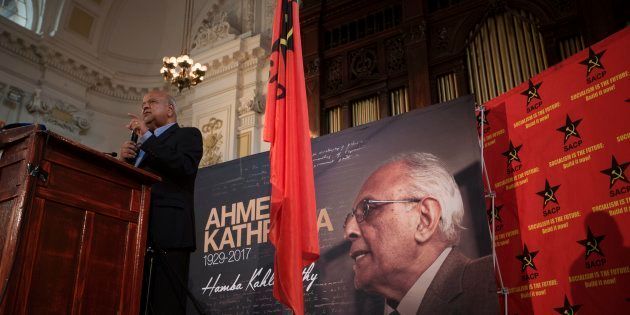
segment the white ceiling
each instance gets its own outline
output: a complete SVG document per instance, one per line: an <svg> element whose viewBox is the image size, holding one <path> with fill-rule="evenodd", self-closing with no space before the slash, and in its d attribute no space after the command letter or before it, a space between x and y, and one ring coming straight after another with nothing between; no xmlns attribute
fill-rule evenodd
<svg viewBox="0 0 630 315"><path fill-rule="evenodd" d="M58 30L51 39L62 43L59 47L68 48L71 54L81 55L84 62L95 63L96 68L107 69L108 74L124 83L134 81L138 85L148 84L161 81L159 70L164 56L179 55L181 47L185 0L66 0L63 6L63 11ZM70 13L75 5L95 18L88 38L82 37L67 29ZM192 37L208 12L222 4L223 0L194 0Z"/></svg>
<svg viewBox="0 0 630 315"><path fill-rule="evenodd" d="M110 84L127 88L153 88L164 83L159 72L163 56L176 56L181 52L184 21L185 0L26 0L31 5L34 22L29 28L35 32L18 31L39 42L55 56L55 62L64 60L65 64L88 73L93 73L101 79L111 79ZM264 21L270 20L269 13L276 0L194 0L192 27L189 38L191 43L203 21L210 16L223 18L224 14L230 28L230 34L242 34L243 27L257 35L270 31ZM198 60L193 53L196 62L207 63L213 60Z"/></svg>

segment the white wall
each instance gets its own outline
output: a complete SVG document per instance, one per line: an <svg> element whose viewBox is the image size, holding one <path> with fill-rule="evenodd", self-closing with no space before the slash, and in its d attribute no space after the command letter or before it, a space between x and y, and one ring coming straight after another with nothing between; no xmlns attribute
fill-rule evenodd
<svg viewBox="0 0 630 315"><path fill-rule="evenodd" d="M55 20L66 17L68 13L53 14L55 10L69 9L68 5L60 5L59 1L50 1L51 7L47 7L40 25L60 25L53 32L48 29L39 33L25 29L6 19L0 17L0 119L8 123L19 122L43 123L50 130L100 151L107 152L118 152L120 143L130 136L124 126L128 121L127 113L139 113L142 94L151 89L165 86L159 75L159 66L155 66L155 72L145 73L133 72L153 67L127 67L128 73L115 68L130 58L112 64L111 49L99 49L104 43L133 41L137 34L111 31L107 25L118 25L125 22L113 21L111 16L123 7L124 0L105 1L102 10L109 12L98 12L99 7L94 7L97 27L90 36L89 42L81 44L81 39L62 31L65 22ZM179 120L182 125L200 128L204 137L204 158L207 163L222 162L236 158L240 152L258 153L269 148L261 139L263 102L268 71L266 60L270 28L264 26L271 22L270 9L276 1L241 0L239 5L224 5L224 1L212 1L203 7L204 12L196 12L192 40L205 36L203 41L198 40L190 55L194 60L209 67L203 83L180 94L175 92ZM239 147L239 135L248 135L250 140L245 147ZM179 51L179 43L173 43L172 51ZM142 53L128 50L127 55ZM98 20L99 16L108 17L106 21ZM117 14L121 18L134 15ZM14 95L22 95L16 102Z"/></svg>

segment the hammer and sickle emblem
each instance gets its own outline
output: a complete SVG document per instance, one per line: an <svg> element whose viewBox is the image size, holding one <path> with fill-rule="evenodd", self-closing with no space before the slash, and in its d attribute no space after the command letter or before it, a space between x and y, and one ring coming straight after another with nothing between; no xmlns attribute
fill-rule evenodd
<svg viewBox="0 0 630 315"><path fill-rule="evenodd" d="M553 193L554 192L545 192L545 206L548 202L553 201L555 201L555 197Z"/></svg>
<svg viewBox="0 0 630 315"><path fill-rule="evenodd" d="M599 59L596 55L593 59L589 59L588 62L589 65L588 66L587 72L589 73L596 67L601 67L601 64L599 63Z"/></svg>
<svg viewBox="0 0 630 315"><path fill-rule="evenodd" d="M610 174L614 176L611 179L611 184L614 184L616 180L623 179L621 180L625 179L625 177L622 171L621 167L617 167L617 168L612 170Z"/></svg>
<svg viewBox="0 0 630 315"><path fill-rule="evenodd" d="M570 124L572 125L568 125L565 130L566 131L565 140L569 138L571 136L577 136L576 129L574 124Z"/></svg>
<svg viewBox="0 0 630 315"><path fill-rule="evenodd" d="M532 89L528 91L528 98L527 102L529 103L534 98L539 98L539 96L536 89Z"/></svg>
<svg viewBox="0 0 630 315"><path fill-rule="evenodd" d="M587 252L586 254L588 255L593 252L599 252L598 245L597 241L595 239L594 242L587 242L588 248L587 247Z"/></svg>
<svg viewBox="0 0 630 315"><path fill-rule="evenodd" d="M534 267L532 257L531 259L531 255L529 255L525 257L524 256L523 261L526 263L523 266L523 270L528 266L533 268Z"/></svg>

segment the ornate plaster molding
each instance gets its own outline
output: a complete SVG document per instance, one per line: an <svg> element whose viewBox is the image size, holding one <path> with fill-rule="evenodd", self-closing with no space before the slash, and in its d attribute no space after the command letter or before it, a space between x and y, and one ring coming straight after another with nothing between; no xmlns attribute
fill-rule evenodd
<svg viewBox="0 0 630 315"><path fill-rule="evenodd" d="M73 59L64 55L61 51L56 50L44 43L37 44L31 43L26 39L20 37L3 29L0 33L0 48L41 67L44 71L47 69L54 69L62 73L71 79L86 85L88 91L94 91L100 94L127 101L136 101L141 99L143 92L153 88L160 89L162 85L149 88L141 88L129 86L114 83L112 79L96 70L77 62Z"/></svg>
<svg viewBox="0 0 630 315"><path fill-rule="evenodd" d="M165 85L161 82L157 86L139 87L121 84L111 77L93 68L78 62L44 42L38 43L35 40L21 37L17 31L13 33L6 30L0 30L0 49L7 51L40 67L44 71L48 69L55 69L69 78L86 86L86 92L94 92L101 95L125 101L140 101L144 93L151 89L163 89ZM261 69L265 66L261 61L265 59L267 54L264 48L260 47L249 49L241 47L241 50L235 52L231 55L207 61L203 60L209 68L204 82L210 81L220 78L224 75L238 70L243 71L250 71L254 69ZM225 14L219 14L218 18L213 18L217 27L221 25L225 26Z"/></svg>
<svg viewBox="0 0 630 315"><path fill-rule="evenodd" d="M30 102L26 103L26 109L35 116L40 116L45 121L53 124L76 134L82 133L90 129L93 117L93 112L77 108L76 106L57 100L42 98L40 89L36 89Z"/></svg>
<svg viewBox="0 0 630 315"><path fill-rule="evenodd" d="M257 114L252 111L250 111L238 117L239 123L238 130L241 131L247 129L253 128L257 126L256 121L257 123Z"/></svg>
<svg viewBox="0 0 630 315"><path fill-rule="evenodd" d="M196 34L193 40L192 49L197 49L205 47L212 47L221 42L227 39L234 39L237 34L231 33L234 29L227 20L227 13L224 11L211 11L207 13L207 18L203 20L201 25L198 29Z"/></svg>
<svg viewBox="0 0 630 315"><path fill-rule="evenodd" d="M252 97L248 95L243 97L239 99L239 105L237 108L237 113L239 117L244 115L249 112L253 112L253 99Z"/></svg>
<svg viewBox="0 0 630 315"><path fill-rule="evenodd" d="M264 49L260 47L257 47L247 51L240 50L235 52L230 56L226 55L222 57L207 62L208 70L206 73L204 82L212 81L220 78L224 75L236 71L250 71L256 69L262 69L264 66L264 62L260 62L265 59L267 55Z"/></svg>
<svg viewBox="0 0 630 315"><path fill-rule="evenodd" d="M126 101L134 102L138 102L142 100L143 95L149 91L149 88L128 87L121 85L115 85L109 80L104 80L97 83L90 87L87 91L94 91L99 94ZM157 89L163 89L163 86L154 88Z"/></svg>
<svg viewBox="0 0 630 315"><path fill-rule="evenodd" d="M7 84L0 81L0 102L4 105L13 109L17 108L22 106L26 99L27 93L21 89Z"/></svg>
<svg viewBox="0 0 630 315"><path fill-rule="evenodd" d="M250 32L252 32L254 27L254 16L255 18L254 9L255 5L254 0L246 0L244 4L243 13L242 17L243 21L242 23L243 29L242 28L243 33Z"/></svg>
<svg viewBox="0 0 630 315"><path fill-rule="evenodd" d="M223 120L213 117L208 120L208 123L203 125L201 129L202 133L203 141L203 155L199 167L203 167L213 165L222 162L222 155L220 151L221 147L223 143L223 134L220 132L223 125Z"/></svg>
<svg viewBox="0 0 630 315"><path fill-rule="evenodd" d="M4 30L0 32L0 47L31 62L40 64L42 57L37 46L32 44L27 43L23 38L19 38Z"/></svg>
<svg viewBox="0 0 630 315"><path fill-rule="evenodd" d="M261 90L256 83L254 89L243 93L243 96L239 100L239 105L237 108L237 113L239 117L247 114L251 112L258 114L263 114L265 110L265 97L262 95Z"/></svg>

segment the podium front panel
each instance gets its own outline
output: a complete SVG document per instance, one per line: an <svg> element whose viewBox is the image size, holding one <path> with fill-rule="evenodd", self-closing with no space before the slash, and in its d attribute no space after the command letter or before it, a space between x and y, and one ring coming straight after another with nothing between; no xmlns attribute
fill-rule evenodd
<svg viewBox="0 0 630 315"><path fill-rule="evenodd" d="M33 138L33 145L21 164L32 165L25 168L32 169L37 165L38 173L28 175L29 185L23 193L24 207L21 220L17 224L17 235L14 262L9 275L6 292L0 307L0 314L138 314L150 193L150 184L157 179L120 162L50 133L33 132L24 141ZM11 221L1 218L16 212L15 202L8 206L0 202L3 211L0 215L0 223L7 224ZM0 172L0 181L5 185L4 175ZM3 248L3 256L7 249Z"/></svg>

